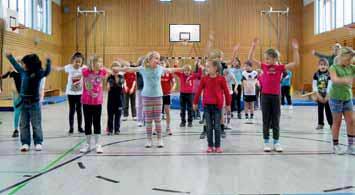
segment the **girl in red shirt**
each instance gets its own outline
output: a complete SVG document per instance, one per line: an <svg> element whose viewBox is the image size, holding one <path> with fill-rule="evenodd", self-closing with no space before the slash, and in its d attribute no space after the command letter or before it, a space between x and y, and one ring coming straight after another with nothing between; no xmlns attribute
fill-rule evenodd
<svg viewBox="0 0 355 195"><path fill-rule="evenodd" d="M221 122L223 103L224 102L223 98L224 96L227 107L226 108L228 112L230 111L231 97L225 78L219 74L221 65L220 61L207 61L207 69L208 75L202 78L199 88L195 95L194 100L193 108L195 110L199 109L197 105L202 92L203 92L203 96L202 100L204 107L204 113L206 121L207 127L208 146L207 153L215 152L222 153L223 151L221 147ZM215 135L213 140L213 134Z"/></svg>
<svg viewBox="0 0 355 195"><path fill-rule="evenodd" d="M170 115L171 93L172 89L174 89L176 85L175 80L173 74L169 72L165 72L162 76L161 79L161 83L163 94L163 106L164 112L166 115L166 131L171 137L172 133L172 132L170 128L170 123L171 119ZM169 68L169 67L168 63L164 62L165 66L163 67Z"/></svg>
<svg viewBox="0 0 355 195"><path fill-rule="evenodd" d="M280 121L280 84L282 73L286 70L298 65L300 60L298 48L298 44L297 40L292 40L293 54L293 61L286 65L278 63L280 54L276 49L269 49L264 52L264 62L260 62L254 59L255 48L259 42L259 38L255 38L252 43L252 46L249 53L248 59L261 68L263 73L261 81L262 85L261 94L262 94L261 103L263 123L263 127L264 149L265 152L271 152L271 148L269 138L269 129L272 128L273 130L273 149L277 152L282 152L283 150L279 141L279 133L280 129L279 125Z"/></svg>

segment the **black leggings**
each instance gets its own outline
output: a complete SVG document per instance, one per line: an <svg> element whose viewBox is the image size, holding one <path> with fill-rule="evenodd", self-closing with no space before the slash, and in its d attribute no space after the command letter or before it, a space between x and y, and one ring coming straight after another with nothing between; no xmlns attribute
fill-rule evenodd
<svg viewBox="0 0 355 195"><path fill-rule="evenodd" d="M281 104L284 105L285 105L286 101L285 103L285 97L287 101L287 105L292 105L292 102L290 92L290 86L282 86L281 89L281 95L282 93L281 100Z"/></svg>
<svg viewBox="0 0 355 195"><path fill-rule="evenodd" d="M78 129L81 129L82 127L82 108L81 99L81 95L68 95L69 109L69 121L70 129L73 130L74 128L74 118L75 112L77 113L77 117Z"/></svg>
<svg viewBox="0 0 355 195"><path fill-rule="evenodd" d="M234 90L235 86L236 85L232 85L233 93L232 97L231 110L232 112L237 111L237 113L241 113L241 85L238 85L237 89L238 93L237 95Z"/></svg>
<svg viewBox="0 0 355 195"><path fill-rule="evenodd" d="M188 113L188 121L189 123L193 121L193 111L192 106L193 98L193 94L187 93L180 93L180 111L181 121L182 123L186 123L186 110Z"/></svg>
<svg viewBox="0 0 355 195"><path fill-rule="evenodd" d="M107 108L108 116L108 130L111 134L113 132L113 128L115 132L119 132L120 130L120 122L121 118L122 108L118 107L109 106L109 104Z"/></svg>
<svg viewBox="0 0 355 195"><path fill-rule="evenodd" d="M280 107L280 96L278 95L274 95L262 94L261 101L262 112L263 128L263 134L264 140L268 140L269 138L269 129L272 128L273 130L273 139L275 140L279 140L279 136L280 126L279 128L280 116L281 112Z"/></svg>
<svg viewBox="0 0 355 195"><path fill-rule="evenodd" d="M329 125L332 126L333 123L331 110L330 109L329 102L324 103L318 102L318 124L320 125L324 125L324 109L325 111L327 120Z"/></svg>
<svg viewBox="0 0 355 195"><path fill-rule="evenodd" d="M92 133L92 126L94 126L94 134L101 134L101 118L102 106L100 105L91 105L83 104L84 117L85 123L85 135L91 135Z"/></svg>

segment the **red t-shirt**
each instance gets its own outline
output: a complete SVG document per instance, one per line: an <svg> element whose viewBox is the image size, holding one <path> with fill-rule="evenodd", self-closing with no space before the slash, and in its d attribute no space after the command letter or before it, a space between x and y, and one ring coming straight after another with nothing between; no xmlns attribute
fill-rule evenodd
<svg viewBox="0 0 355 195"><path fill-rule="evenodd" d="M185 75L185 73L177 72L174 74L179 77L180 83L180 93L193 93L193 79L192 74L188 75Z"/></svg>
<svg viewBox="0 0 355 195"><path fill-rule="evenodd" d="M229 93L229 91L226 80L223 76L218 76L214 78L213 78L209 76L206 76L201 79L200 85L195 95L194 100L194 104L198 104L200 95L202 95L201 94L203 90L203 100L202 98L203 105L209 104L212 105L217 105L218 108L221 109L223 108L224 98L225 98L227 107L231 104L231 96Z"/></svg>
<svg viewBox="0 0 355 195"><path fill-rule="evenodd" d="M166 73L162 75L161 79L161 83L163 94L164 96L169 95L171 94L172 84L173 78L174 80L173 74L172 74L168 72L166 72Z"/></svg>
<svg viewBox="0 0 355 195"><path fill-rule="evenodd" d="M136 73L132 73L128 72L124 74L124 80L125 78L126 85L128 89L128 90L132 90L131 89L133 85L134 81L136 81ZM126 91L125 89L125 93L127 93L130 91Z"/></svg>
<svg viewBox="0 0 355 195"><path fill-rule="evenodd" d="M280 84L281 78L283 73L286 69L285 65L273 65L261 64L261 68L263 72L262 81L262 94L279 95L280 95Z"/></svg>

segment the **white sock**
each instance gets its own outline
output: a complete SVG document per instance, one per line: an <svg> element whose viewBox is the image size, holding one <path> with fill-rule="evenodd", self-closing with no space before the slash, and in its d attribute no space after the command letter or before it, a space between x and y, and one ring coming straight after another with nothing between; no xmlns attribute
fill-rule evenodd
<svg viewBox="0 0 355 195"><path fill-rule="evenodd" d="M91 145L91 135L86 135L86 140L88 145Z"/></svg>
<svg viewBox="0 0 355 195"><path fill-rule="evenodd" d="M97 134L95 134L94 138L95 136L95 145L98 145L99 143L99 135Z"/></svg>

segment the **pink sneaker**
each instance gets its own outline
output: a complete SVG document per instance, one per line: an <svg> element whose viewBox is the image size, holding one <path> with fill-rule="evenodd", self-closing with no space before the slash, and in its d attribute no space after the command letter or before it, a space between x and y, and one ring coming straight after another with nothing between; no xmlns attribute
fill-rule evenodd
<svg viewBox="0 0 355 195"><path fill-rule="evenodd" d="M223 153L223 149L221 147L217 147L215 151L217 153Z"/></svg>
<svg viewBox="0 0 355 195"><path fill-rule="evenodd" d="M207 151L205 152L209 153L212 153L214 150L212 147L208 147Z"/></svg>

